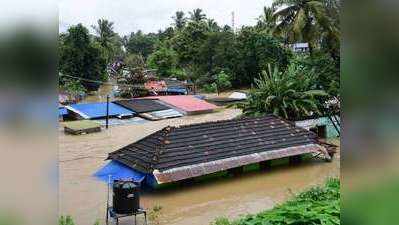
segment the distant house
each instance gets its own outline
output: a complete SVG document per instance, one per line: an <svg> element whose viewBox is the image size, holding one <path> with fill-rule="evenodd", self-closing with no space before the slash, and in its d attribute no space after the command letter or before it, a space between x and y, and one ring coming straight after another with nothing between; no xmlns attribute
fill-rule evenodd
<svg viewBox="0 0 399 225"><path fill-rule="evenodd" d="M297 121L295 121L296 126L304 128L317 134L319 138L327 139L332 138L336 138L340 136L339 132L340 130L340 125L339 127L340 120L339 116L335 116L333 117L337 120L331 120L326 116L324 117L323 117L308 119Z"/></svg>
<svg viewBox="0 0 399 225"><path fill-rule="evenodd" d="M297 43L289 45L291 49L295 52L300 53L304 53L309 51L309 44L307 43Z"/></svg>
<svg viewBox="0 0 399 225"><path fill-rule="evenodd" d="M148 136L138 141L109 154L108 159L118 163L131 170L134 176L128 175L127 179L137 179L137 181L144 181L147 185L155 187L160 184L174 182L188 179L222 171L238 172L242 170L244 166L256 163L263 165L271 160L287 157L294 158L307 153L320 153L330 160L329 150L319 142L315 134L307 130L296 126L292 123L275 116L264 116L255 118L244 118L196 124L177 127L167 127ZM120 170L108 174L117 177L124 171ZM108 177L104 173L100 171L101 176ZM108 169L106 165L102 170Z"/></svg>

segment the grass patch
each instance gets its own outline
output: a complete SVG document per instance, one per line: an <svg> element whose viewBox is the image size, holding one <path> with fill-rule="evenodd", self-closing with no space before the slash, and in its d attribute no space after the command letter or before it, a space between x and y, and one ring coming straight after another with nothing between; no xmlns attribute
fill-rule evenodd
<svg viewBox="0 0 399 225"><path fill-rule="evenodd" d="M324 186L318 187L314 187L297 195L291 200L277 206L270 210L254 215L249 215L234 221L230 221L226 218L219 218L212 223L212 225L284 225L289 224L293 225L324 224L329 225L340 224L340 179L332 178L327 180Z"/></svg>

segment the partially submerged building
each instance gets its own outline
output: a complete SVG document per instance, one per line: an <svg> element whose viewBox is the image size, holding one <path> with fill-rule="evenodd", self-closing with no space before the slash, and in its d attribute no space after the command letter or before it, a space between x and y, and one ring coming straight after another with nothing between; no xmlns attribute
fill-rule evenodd
<svg viewBox="0 0 399 225"><path fill-rule="evenodd" d="M107 103L105 102L98 102L94 103L73 104L65 107L70 115L78 119L101 119L106 117L107 115ZM130 110L118 105L111 102L108 106L108 113L109 117L116 117L120 118L125 117L131 117L135 115L136 114L134 111Z"/></svg>
<svg viewBox="0 0 399 225"><path fill-rule="evenodd" d="M193 115L197 114L210 113L219 108L216 105L209 103L203 100L197 98L192 95L177 95L175 96L162 96L146 97L146 99L155 99L161 101L168 106L179 111L180 112L185 115Z"/></svg>
<svg viewBox="0 0 399 225"><path fill-rule="evenodd" d="M122 100L114 101L114 103L124 107L135 112L137 112L140 117L151 120L157 120L171 118L179 117L183 116L183 114L176 110L164 104L160 101L153 99L133 99L129 100Z"/></svg>
<svg viewBox="0 0 399 225"><path fill-rule="evenodd" d="M330 117L326 116L317 118L313 118L297 121L295 121L296 126L309 130L317 134L319 138L327 139L332 138L336 138L340 136L340 119L339 117L334 115L334 116Z"/></svg>
<svg viewBox="0 0 399 225"><path fill-rule="evenodd" d="M115 162L123 166L122 170L126 170L126 166L131 169L130 175L123 177L143 181L147 184L154 187L160 184L175 182L227 170L233 170L251 164L258 163L262 164L271 160L288 157L294 157L309 153L322 153L326 158L330 159L327 149L317 139L314 133L302 128L297 127L292 123L275 116L265 116L254 118L244 118L175 127L167 127L148 136L136 142L111 153L107 159L112 160L114 170L113 177L121 177L117 169L115 170ZM97 173L104 177L104 171L111 169L107 165Z"/></svg>

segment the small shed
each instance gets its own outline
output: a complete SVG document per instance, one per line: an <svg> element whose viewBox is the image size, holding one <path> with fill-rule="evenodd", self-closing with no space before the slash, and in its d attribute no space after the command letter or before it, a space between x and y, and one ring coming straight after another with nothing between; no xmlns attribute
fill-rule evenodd
<svg viewBox="0 0 399 225"><path fill-rule="evenodd" d="M265 162L269 160L296 156L309 153L321 153L330 159L327 150L317 139L314 133L296 126L292 123L275 116L264 116L255 118L241 118L237 119L203 123L178 127L167 127L148 136L138 141L109 154L107 159L119 162L137 172L145 174L146 185L155 186L159 184L174 182L197 177L213 173L242 167L246 165Z"/></svg>

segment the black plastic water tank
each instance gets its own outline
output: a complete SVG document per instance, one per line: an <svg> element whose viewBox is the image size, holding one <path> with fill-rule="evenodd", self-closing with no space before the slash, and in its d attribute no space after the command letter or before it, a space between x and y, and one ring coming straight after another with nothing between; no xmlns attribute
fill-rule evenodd
<svg viewBox="0 0 399 225"><path fill-rule="evenodd" d="M139 208L139 186L132 181L127 181L115 180L113 184L113 207L115 212L119 214L126 214L136 212Z"/></svg>

